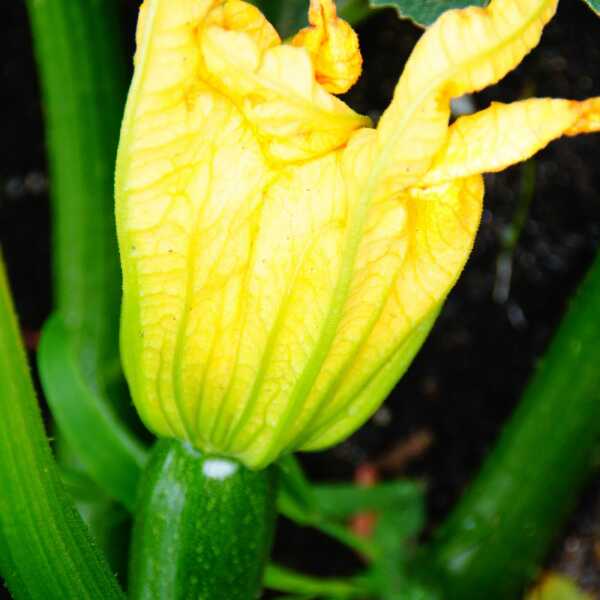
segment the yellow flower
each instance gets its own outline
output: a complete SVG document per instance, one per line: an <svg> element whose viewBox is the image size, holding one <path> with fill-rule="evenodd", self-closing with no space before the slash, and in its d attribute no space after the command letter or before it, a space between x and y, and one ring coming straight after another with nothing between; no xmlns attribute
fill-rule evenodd
<svg viewBox="0 0 600 600"><path fill-rule="evenodd" d="M600 129L600 98L582 102L536 99L492 107L449 125L450 98L491 86L517 65L538 42L544 26L555 12L557 0L493 0L487 9L473 8L446 12L421 38L407 63L391 103L376 127L333 95L349 88L360 74L361 62L357 39L350 26L337 17L332 0L311 0L308 27L286 44L256 8L240 0L147 0L141 9L134 77L124 120L117 167L117 220L124 279L122 356L133 399L144 421L156 434L186 439L204 451L236 457L252 468L262 467L286 451L320 449L343 439L364 422L382 402L422 344L470 252L480 218L484 172L496 171L528 157L558 136Z"/></svg>

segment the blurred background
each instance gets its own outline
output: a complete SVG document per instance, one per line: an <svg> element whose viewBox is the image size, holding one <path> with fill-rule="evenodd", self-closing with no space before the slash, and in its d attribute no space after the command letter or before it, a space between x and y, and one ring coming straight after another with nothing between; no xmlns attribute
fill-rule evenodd
<svg viewBox="0 0 600 600"><path fill-rule="evenodd" d="M518 400L525 383L563 313L569 298L600 246L600 135L556 141L530 162L488 177L485 210L474 252L427 343L390 398L367 425L346 442L327 452L301 457L314 479L370 481L402 476L418 477L427 483L429 523L425 536L442 519L474 474ZM51 311L49 184L45 157L43 115L24 0L12 0L3 6L0 61L0 240L26 342L33 353L40 328ZM486 107L491 100L510 101L534 95L581 99L600 93L600 20L578 0L562 0L557 17L550 23L538 48L500 84L459 103L456 110L465 111ZM363 78L345 99L356 109L377 118L388 104L403 65L421 30L386 8L358 26L365 63ZM548 565L570 574L586 589L600 595L600 476L589 487L562 537L558 539ZM326 575L351 573L360 561L317 533L282 522L274 555L287 565ZM122 0L123 45L127 56L131 56L138 1ZM569 398L565 398L564 410L569 411Z"/></svg>

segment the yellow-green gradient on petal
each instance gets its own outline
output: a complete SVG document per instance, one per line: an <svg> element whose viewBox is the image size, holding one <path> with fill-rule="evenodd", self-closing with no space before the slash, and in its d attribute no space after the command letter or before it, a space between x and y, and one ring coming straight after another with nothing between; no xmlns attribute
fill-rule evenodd
<svg viewBox="0 0 600 600"><path fill-rule="evenodd" d="M333 94L345 91L358 78L362 61L355 32L337 16L332 0L310 2L310 25L286 45L256 8L240 0L146 0L140 13L134 76L124 117L116 174L116 212L124 282L121 340L123 364L135 404L147 426L159 435L186 439L201 450L236 457L252 468L263 467L285 451L321 449L348 436L375 411L418 351L470 253L479 223L483 196L482 172L500 169L531 155L556 137L598 129L600 107L597 101L536 100L498 105L448 126L450 98L494 83L515 67L536 43L556 8L556 0L493 0L487 9L449 11L423 35L407 64L390 105L376 128Z"/></svg>

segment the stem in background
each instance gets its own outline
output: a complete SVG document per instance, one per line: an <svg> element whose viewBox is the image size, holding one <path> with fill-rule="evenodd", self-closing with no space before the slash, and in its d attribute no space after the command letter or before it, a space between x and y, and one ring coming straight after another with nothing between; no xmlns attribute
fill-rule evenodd
<svg viewBox="0 0 600 600"><path fill-rule="evenodd" d="M98 457L111 453L111 447L99 455L93 442L99 439L78 426L86 412L73 412L64 398L76 398L77 394L96 401L94 408L116 422L114 413L131 423L137 422L120 371L118 336L121 285L114 219L113 179L115 157L127 83L126 63L121 52L119 0L26 0L43 98L53 217L53 283L56 309L69 334L59 344L73 348L72 378L44 379L44 390L60 428L65 428L65 419L71 418L69 430L79 435L67 442L60 429L54 433L54 448L61 466L87 470L101 485L107 482L98 477ZM114 569L123 572L122 553L113 550L127 545L115 539L120 535L115 529L112 540L97 524L123 517L120 507L114 503L113 515L105 497L88 499L77 505L111 561ZM114 473L103 471L114 480L130 466L115 453L106 465L114 465ZM57 348L50 347L48 356L37 355L48 364ZM108 491L115 498L114 489Z"/></svg>
<svg viewBox="0 0 600 600"><path fill-rule="evenodd" d="M56 309L60 312L69 330L73 331L80 348L82 365L86 374L102 387L107 378L115 379L115 366L118 362L118 332L121 286L114 218L114 164L127 82L125 63L121 50L117 0L27 0L35 50L43 95L53 214L53 277Z"/></svg>
<svg viewBox="0 0 600 600"><path fill-rule="evenodd" d="M15 600L47 600L55 598L75 598L83 600L111 600L124 598L105 561L94 547L88 533L61 482L48 445L24 353L3 267L0 262L0 412L2 420L0 428L0 573L5 580Z"/></svg>
<svg viewBox="0 0 600 600"><path fill-rule="evenodd" d="M531 205L535 197L536 179L536 163L534 159L530 159L521 165L520 172L521 179L520 183L517 207L512 222L503 229L501 236L501 249L496 260L496 275L493 292L493 299L500 304L507 301L510 295L514 254L528 217Z"/></svg>
<svg viewBox="0 0 600 600"><path fill-rule="evenodd" d="M139 507L135 517L130 570L130 598L140 600L201 598L205 600L247 600L258 597L264 569L270 553L276 515L275 501L277 468L273 466L261 471L250 471L237 461L203 455L187 444L173 440L161 440L156 444L141 482Z"/></svg>
<svg viewBox="0 0 600 600"><path fill-rule="evenodd" d="M598 464L600 439L600 256L598 256L575 297L545 356L525 391L523 399L477 478L435 537L419 564L441 589L446 600L478 598L505 600L518 597L523 587L535 574L551 543L572 509L583 487Z"/></svg>

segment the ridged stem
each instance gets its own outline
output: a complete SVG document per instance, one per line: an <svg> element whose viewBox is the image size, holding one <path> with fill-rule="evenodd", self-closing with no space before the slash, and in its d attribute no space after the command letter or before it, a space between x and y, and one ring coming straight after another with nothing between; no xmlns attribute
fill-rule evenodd
<svg viewBox="0 0 600 600"><path fill-rule="evenodd" d="M106 562L94 547L90 537L62 484L48 445L10 297L3 266L0 261L0 384L0 516L0 572L15 600L46 600L62 598L75 598L83 600L111 600L124 598Z"/></svg>
<svg viewBox="0 0 600 600"><path fill-rule="evenodd" d="M55 304L69 329L76 332L85 348L80 359L94 375L100 369L99 379L113 376L118 364L118 329L120 298L120 272L114 222L114 163L127 82L124 58L121 51L117 0L27 0L34 45L42 91L51 186L53 225L53 273Z"/></svg>
<svg viewBox="0 0 600 600"><path fill-rule="evenodd" d="M118 328L120 305L120 272L114 222L114 165L119 131L127 84L126 63L122 54L118 0L26 0L41 86L51 190L53 249L53 288L57 315L54 320L64 324L65 334L62 338L46 330L38 355L44 390L58 427L53 433L55 452L62 467L85 469L109 496L129 505L135 493L135 477L124 479L140 454L137 442L119 422L118 415L130 421L135 419L122 379L119 359ZM123 572L121 542L114 521L123 518L120 507L103 496L88 493L77 497L78 507L111 561L114 569ZM104 417L91 429L82 425L93 412ZM126 441L116 448L106 444L107 440ZM135 456L122 452L124 447L136 449ZM112 433L105 425L114 425Z"/></svg>

